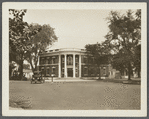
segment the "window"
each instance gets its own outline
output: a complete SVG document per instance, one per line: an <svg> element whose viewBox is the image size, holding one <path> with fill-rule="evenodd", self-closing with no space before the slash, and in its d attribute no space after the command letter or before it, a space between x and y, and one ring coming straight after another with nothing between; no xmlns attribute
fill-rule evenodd
<svg viewBox="0 0 149 119"><path fill-rule="evenodd" d="M59 51L59 49L55 49L55 51Z"/></svg>
<svg viewBox="0 0 149 119"><path fill-rule="evenodd" d="M51 64L51 58L49 56L48 63L49 64Z"/></svg>
<svg viewBox="0 0 149 119"><path fill-rule="evenodd" d="M84 56L84 63L87 63L87 58L88 57Z"/></svg>
<svg viewBox="0 0 149 119"><path fill-rule="evenodd" d="M68 56L67 63L67 65L72 65L73 63L72 57L70 56Z"/></svg>
<svg viewBox="0 0 149 119"><path fill-rule="evenodd" d="M88 74L88 68L86 67L84 67L84 74Z"/></svg>
<svg viewBox="0 0 149 119"><path fill-rule="evenodd" d="M62 74L64 74L64 67L62 70Z"/></svg>
<svg viewBox="0 0 149 119"><path fill-rule="evenodd" d="M56 57L52 57L52 64L55 64L56 62Z"/></svg>
<svg viewBox="0 0 149 119"><path fill-rule="evenodd" d="M44 67L41 68L42 76L44 76Z"/></svg>
<svg viewBox="0 0 149 119"><path fill-rule="evenodd" d="M79 59L76 55L75 62L79 62Z"/></svg>
<svg viewBox="0 0 149 119"><path fill-rule="evenodd" d="M76 73L78 73L78 69L76 69Z"/></svg>
<svg viewBox="0 0 149 119"><path fill-rule="evenodd" d="M76 69L75 72L75 76L78 77L78 69Z"/></svg>
<svg viewBox="0 0 149 119"><path fill-rule="evenodd" d="M49 62L49 57L47 57L46 60L46 64L50 63Z"/></svg>
<svg viewBox="0 0 149 119"><path fill-rule="evenodd" d="M81 63L84 63L84 59L82 55L81 58Z"/></svg>
<svg viewBox="0 0 149 119"><path fill-rule="evenodd" d="M44 64L44 58L41 58L41 64Z"/></svg>
<svg viewBox="0 0 149 119"><path fill-rule="evenodd" d="M52 67L52 74L55 74L55 67Z"/></svg>
<svg viewBox="0 0 149 119"><path fill-rule="evenodd" d="M62 63L64 63L64 56L62 59Z"/></svg>
<svg viewBox="0 0 149 119"><path fill-rule="evenodd" d="M78 63L75 63L75 67L78 67Z"/></svg>
<svg viewBox="0 0 149 119"><path fill-rule="evenodd" d="M48 66L47 68L46 75L50 75L50 70Z"/></svg>

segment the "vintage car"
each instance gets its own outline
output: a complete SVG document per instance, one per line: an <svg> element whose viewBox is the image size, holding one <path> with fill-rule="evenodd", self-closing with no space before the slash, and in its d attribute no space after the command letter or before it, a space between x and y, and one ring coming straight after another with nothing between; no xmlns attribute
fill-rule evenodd
<svg viewBox="0 0 149 119"><path fill-rule="evenodd" d="M31 83L35 82L36 83L40 82L38 83L44 83L45 82L42 76L42 72L38 71L34 71L31 81Z"/></svg>

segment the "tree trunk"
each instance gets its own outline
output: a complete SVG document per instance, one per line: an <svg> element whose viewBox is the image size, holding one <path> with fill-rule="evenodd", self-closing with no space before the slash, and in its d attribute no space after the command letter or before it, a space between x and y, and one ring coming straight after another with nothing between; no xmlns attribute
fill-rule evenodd
<svg viewBox="0 0 149 119"><path fill-rule="evenodd" d="M32 59L31 61L32 58L30 58L30 63L32 70L33 73L35 70L32 63Z"/></svg>
<svg viewBox="0 0 149 119"><path fill-rule="evenodd" d="M19 69L20 75L19 74L21 80L23 76L23 60L21 58L19 65L20 65Z"/></svg>
<svg viewBox="0 0 149 119"><path fill-rule="evenodd" d="M36 59L35 66L35 70L37 70L37 69L38 57L40 56L36 56L39 54L37 53L35 57Z"/></svg>
<svg viewBox="0 0 149 119"><path fill-rule="evenodd" d="M100 66L98 67L99 75L99 79L101 79L100 70Z"/></svg>
<svg viewBox="0 0 149 119"><path fill-rule="evenodd" d="M11 78L12 70L12 68L9 64L9 80Z"/></svg>
<svg viewBox="0 0 149 119"><path fill-rule="evenodd" d="M131 66L129 62L128 67L128 80L131 80Z"/></svg>
<svg viewBox="0 0 149 119"><path fill-rule="evenodd" d="M35 70L35 68L33 66L31 53L30 52L28 58L29 58L28 62L30 63L32 71L33 73Z"/></svg>
<svg viewBox="0 0 149 119"><path fill-rule="evenodd" d="M138 78L140 78L140 66L138 69Z"/></svg>

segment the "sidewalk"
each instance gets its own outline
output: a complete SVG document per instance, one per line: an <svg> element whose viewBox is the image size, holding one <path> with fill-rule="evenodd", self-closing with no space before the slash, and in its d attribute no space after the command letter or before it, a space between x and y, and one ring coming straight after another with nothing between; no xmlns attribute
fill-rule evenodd
<svg viewBox="0 0 149 119"><path fill-rule="evenodd" d="M86 82L97 81L95 80L86 80L78 78L60 78L62 79L56 78L58 79L53 79L53 82ZM52 82L52 79L47 79L49 80L45 80L45 82Z"/></svg>
<svg viewBox="0 0 149 119"><path fill-rule="evenodd" d="M128 81L128 79L127 78L117 79L101 79L103 80L94 79L90 78L92 79L85 79L75 78L69 77L67 78L53 78L53 82L59 82L57 83L62 82L93 82L97 81L110 82L119 83L123 83L123 81ZM141 78L131 78L131 80L129 81L133 82L137 82L141 83ZM46 77L45 79L45 83L51 83L52 82L52 78L47 79ZM9 82L14 82L16 81L12 81L12 80ZM18 80L17 82L19 82ZM20 82L22 82L21 80Z"/></svg>

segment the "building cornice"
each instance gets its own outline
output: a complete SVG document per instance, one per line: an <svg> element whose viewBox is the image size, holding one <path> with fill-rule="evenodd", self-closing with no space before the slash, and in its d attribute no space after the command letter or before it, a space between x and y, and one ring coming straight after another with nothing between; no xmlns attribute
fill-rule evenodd
<svg viewBox="0 0 149 119"><path fill-rule="evenodd" d="M55 55L59 55L70 54L82 55L86 53L85 49L71 48L60 48L62 49L57 49L49 50L43 53L38 54L42 57L43 56Z"/></svg>

